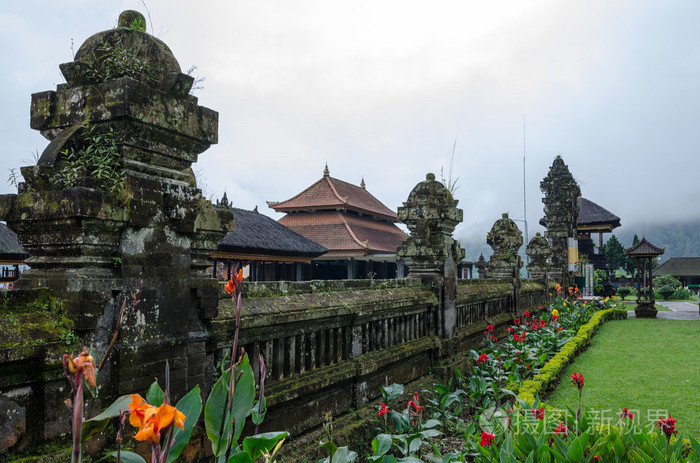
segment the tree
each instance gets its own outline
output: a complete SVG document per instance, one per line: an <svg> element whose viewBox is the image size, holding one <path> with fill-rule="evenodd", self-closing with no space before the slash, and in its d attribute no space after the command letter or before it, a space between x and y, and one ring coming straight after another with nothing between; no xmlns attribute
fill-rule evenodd
<svg viewBox="0 0 700 463"><path fill-rule="evenodd" d="M627 261L625 266L625 270L634 278L635 276L637 264L637 259L631 258L627 258ZM637 234L635 234L633 238L632 244L631 248L637 245L640 241Z"/></svg>
<svg viewBox="0 0 700 463"><path fill-rule="evenodd" d="M622 245L614 234L613 234L604 245L604 251L608 267L613 271L623 268L627 268L627 256Z"/></svg>

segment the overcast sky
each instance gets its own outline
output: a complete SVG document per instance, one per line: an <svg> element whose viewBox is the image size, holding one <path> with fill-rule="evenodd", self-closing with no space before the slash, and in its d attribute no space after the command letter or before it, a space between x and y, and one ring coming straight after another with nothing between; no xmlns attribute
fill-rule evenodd
<svg viewBox="0 0 700 463"><path fill-rule="evenodd" d="M449 169L451 149L456 140L452 177L459 177L457 195L465 218L455 234L465 240L482 239L504 211L516 219L523 220L523 148L526 154L525 190L530 238L541 229L537 223L543 214L539 184L557 154L561 155L580 185L584 196L620 216L625 227L652 217L654 221L698 219L700 208L700 1L642 0L387 1L193 1L147 0L153 34L168 44L184 71L197 65L196 75L206 79L197 95L201 104L219 112L219 143L201 155L196 167L207 196L219 198L225 189L235 205L280 217L266 207L266 201L288 199L320 178L326 161L332 176L358 185L363 177L370 192L394 211L426 173ZM0 8L0 94L2 98L0 194L17 191L5 181L10 168L34 163L34 152L41 153L49 142L29 128L30 95L64 82L57 65L72 60L72 53L92 34L115 26L119 12L127 8L147 13L142 1L22 1L4 2Z"/></svg>

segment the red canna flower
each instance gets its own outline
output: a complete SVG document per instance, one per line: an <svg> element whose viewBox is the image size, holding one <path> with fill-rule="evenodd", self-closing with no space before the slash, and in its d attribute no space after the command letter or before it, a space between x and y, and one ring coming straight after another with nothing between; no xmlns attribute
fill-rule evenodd
<svg viewBox="0 0 700 463"><path fill-rule="evenodd" d="M659 418L657 425L662 432L666 435L668 440L672 434L678 434L677 430L675 428L676 421L669 413L669 417L667 419Z"/></svg>
<svg viewBox="0 0 700 463"><path fill-rule="evenodd" d="M628 408L624 408L620 415L620 419L623 420L624 418L628 418L631 420L635 419L634 418L635 413L631 412L630 411Z"/></svg>
<svg viewBox="0 0 700 463"><path fill-rule="evenodd" d="M494 440L495 439L495 435L490 433L484 432L482 432L481 435L480 445L483 447L489 446Z"/></svg>
<svg viewBox="0 0 700 463"><path fill-rule="evenodd" d="M492 332L494 330L494 326L492 325L488 325L487 327L487 331L490 332Z"/></svg>
<svg viewBox="0 0 700 463"><path fill-rule="evenodd" d="M536 409L532 408L531 411L535 417L536 419L540 420L544 419L545 408Z"/></svg>
<svg viewBox="0 0 700 463"><path fill-rule="evenodd" d="M572 382L579 390L583 388L584 384L584 378L582 374L580 373L575 373L570 377L572 378Z"/></svg>
<svg viewBox="0 0 700 463"><path fill-rule="evenodd" d="M526 310L523 314L523 316L527 318L528 317L530 317L530 312Z"/></svg>
<svg viewBox="0 0 700 463"><path fill-rule="evenodd" d="M519 318L515 318L513 321L513 322L515 325L519 325L520 324L520 320Z"/></svg>
<svg viewBox="0 0 700 463"><path fill-rule="evenodd" d="M593 458L593 460L594 460L598 461L602 459L600 456L595 455Z"/></svg>
<svg viewBox="0 0 700 463"><path fill-rule="evenodd" d="M477 361L477 365L480 365L484 363L488 360L488 355L484 353L483 353L478 357Z"/></svg>
<svg viewBox="0 0 700 463"><path fill-rule="evenodd" d="M380 417L389 413L389 410L383 402L380 407L379 411L376 416L380 416Z"/></svg>
<svg viewBox="0 0 700 463"><path fill-rule="evenodd" d="M560 422L554 430L555 435L562 435L566 436L568 434L569 430L566 425L562 422Z"/></svg>

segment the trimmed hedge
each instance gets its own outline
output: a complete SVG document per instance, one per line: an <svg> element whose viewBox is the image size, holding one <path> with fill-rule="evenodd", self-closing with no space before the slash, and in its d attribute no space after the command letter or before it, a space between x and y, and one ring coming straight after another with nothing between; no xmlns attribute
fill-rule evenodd
<svg viewBox="0 0 700 463"><path fill-rule="evenodd" d="M564 369L575 359L577 355L585 350L590 344L591 339L597 330L605 321L627 319L627 309L609 309L596 312L587 323L580 328L576 335L565 344L560 351L549 360L532 379L526 380L519 389L519 398L529 404L534 404L536 396L546 392L558 379Z"/></svg>

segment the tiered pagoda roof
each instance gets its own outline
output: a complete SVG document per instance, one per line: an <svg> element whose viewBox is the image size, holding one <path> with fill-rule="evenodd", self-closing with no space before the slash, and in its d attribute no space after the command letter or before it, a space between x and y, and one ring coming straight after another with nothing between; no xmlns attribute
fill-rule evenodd
<svg viewBox="0 0 700 463"><path fill-rule="evenodd" d="M323 177L300 193L285 201L268 203L269 207L278 212L287 212L286 216L279 220L281 224L329 249L323 257L357 257L375 254L395 254L399 244L406 239L406 235L394 223L398 221L396 213L389 209L366 190L364 180L359 187L332 177L326 165Z"/></svg>
<svg viewBox="0 0 700 463"><path fill-rule="evenodd" d="M300 193L285 201L268 203L269 206L277 212L294 212L327 210L350 211L369 216L394 222L398 221L396 213L385 206L365 189L364 180L359 187L338 179L330 177L328 167L326 166L323 177Z"/></svg>
<svg viewBox="0 0 700 463"><path fill-rule="evenodd" d="M625 253L630 257L655 257L664 254L666 248L660 248L654 245L649 242L643 237L641 241L637 245L630 247L632 248L625 249Z"/></svg>

